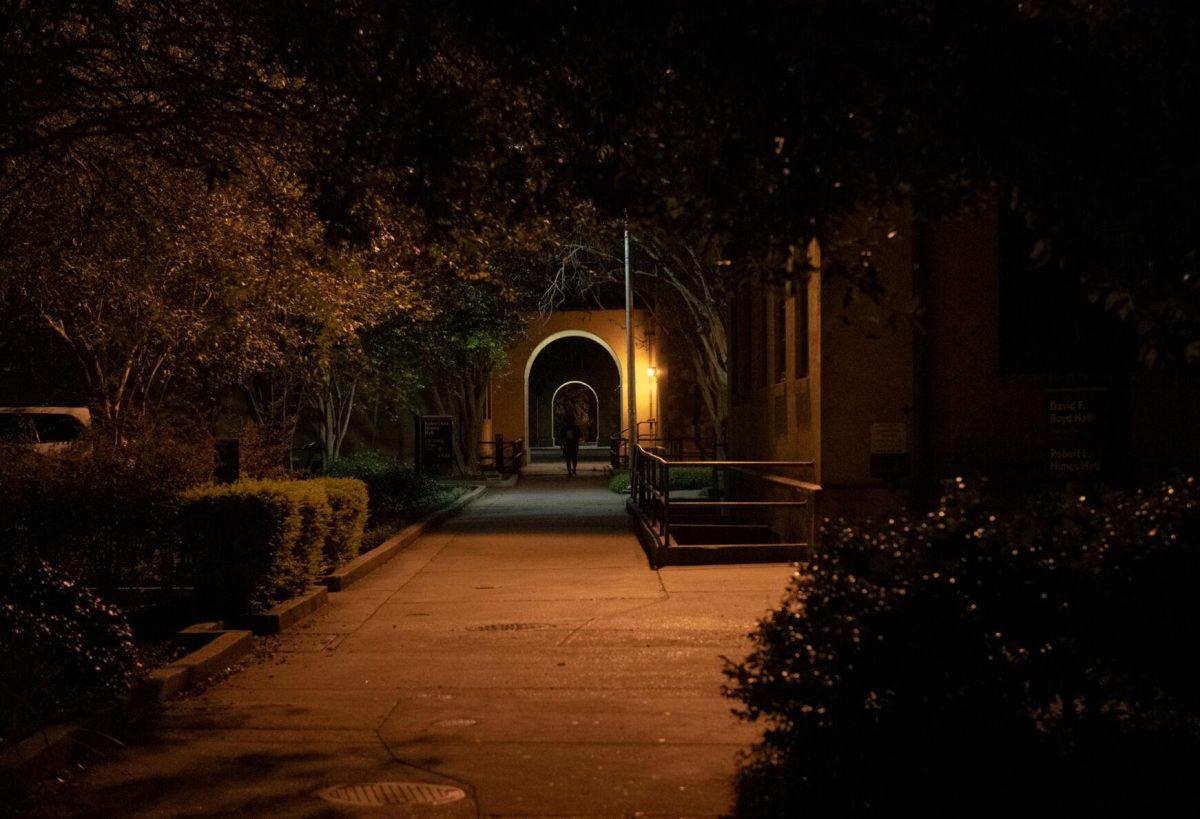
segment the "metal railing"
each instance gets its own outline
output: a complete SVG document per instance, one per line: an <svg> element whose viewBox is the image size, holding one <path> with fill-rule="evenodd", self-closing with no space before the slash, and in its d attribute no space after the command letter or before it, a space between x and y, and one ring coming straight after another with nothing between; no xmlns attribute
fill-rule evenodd
<svg viewBox="0 0 1200 819"><path fill-rule="evenodd" d="M638 443L650 451L673 460L715 460L723 444L715 440L709 441L695 438L647 436L639 434ZM610 464L613 469L623 469L629 467L627 428L610 438ZM639 427L644 423L655 423L651 422L639 422Z"/></svg>
<svg viewBox="0 0 1200 819"><path fill-rule="evenodd" d="M813 482L779 477L780 470L813 470L814 461L740 461L697 458L674 460L639 444L633 450L630 492L630 503L650 544L651 562L656 568L668 561L669 550L680 545L674 535L673 527L694 530L703 528L720 533L740 528L750 532L768 532L773 536L760 542L738 541L737 547L774 547L782 551L810 547L815 541L815 496L821 487ZM672 469L712 469L712 478L707 497L672 497L671 482ZM708 547L725 545L720 543L704 543Z"/></svg>
<svg viewBox="0 0 1200 819"><path fill-rule="evenodd" d="M523 438L519 438L513 441L505 441L503 435L497 435L492 441L479 441L479 462L481 470L498 472L502 474L517 474L524 465L525 453L525 443Z"/></svg>

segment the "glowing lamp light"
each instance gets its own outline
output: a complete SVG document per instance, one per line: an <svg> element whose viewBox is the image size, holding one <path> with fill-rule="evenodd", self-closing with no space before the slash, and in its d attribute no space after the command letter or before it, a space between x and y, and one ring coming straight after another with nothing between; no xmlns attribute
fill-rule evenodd
<svg viewBox="0 0 1200 819"><path fill-rule="evenodd" d="M657 373L657 368L652 366L651 366L647 368L647 376L651 378L656 377Z"/></svg>

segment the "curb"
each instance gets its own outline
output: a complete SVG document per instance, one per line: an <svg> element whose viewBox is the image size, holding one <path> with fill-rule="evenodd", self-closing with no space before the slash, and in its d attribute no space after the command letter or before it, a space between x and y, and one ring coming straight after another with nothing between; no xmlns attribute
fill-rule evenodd
<svg viewBox="0 0 1200 819"><path fill-rule="evenodd" d="M162 702L202 682L227 668L252 648L253 634L246 630L233 630L213 629L206 632L198 628L212 624L199 624L179 632L188 635L187 639L194 640L201 634L208 634L209 638L203 645L181 658L161 668L151 671L143 683L133 692L132 700L139 703Z"/></svg>
<svg viewBox="0 0 1200 819"><path fill-rule="evenodd" d="M237 620L238 625L251 630L256 635L278 634L327 603L329 589L323 586L314 586L302 594L285 601L260 614L245 615Z"/></svg>
<svg viewBox="0 0 1200 819"><path fill-rule="evenodd" d="M391 559L397 552L483 494L487 487L479 486L470 490L449 505L408 526L379 546L361 555L321 580L329 591L342 591Z"/></svg>
<svg viewBox="0 0 1200 819"><path fill-rule="evenodd" d="M44 778L67 767L71 762L75 749L77 736L83 731L83 725L78 722L65 722L50 725L6 750L0 756L0 780L10 779L17 781L30 778Z"/></svg>

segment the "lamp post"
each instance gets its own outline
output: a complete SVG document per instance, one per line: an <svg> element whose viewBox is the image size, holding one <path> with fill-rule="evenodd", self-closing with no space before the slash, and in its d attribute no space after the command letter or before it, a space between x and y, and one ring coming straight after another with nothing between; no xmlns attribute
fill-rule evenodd
<svg viewBox="0 0 1200 819"><path fill-rule="evenodd" d="M648 384L648 421L650 425L651 437L657 436L657 420L655 414L654 404L657 387L656 379L658 372L656 366L650 366L647 368Z"/></svg>
<svg viewBox="0 0 1200 819"><path fill-rule="evenodd" d="M626 363L628 403L629 441L630 453L637 444L638 431L637 426L636 381L633 320L633 295L630 260L630 241L627 221L624 227L625 310L626 316L627 358Z"/></svg>

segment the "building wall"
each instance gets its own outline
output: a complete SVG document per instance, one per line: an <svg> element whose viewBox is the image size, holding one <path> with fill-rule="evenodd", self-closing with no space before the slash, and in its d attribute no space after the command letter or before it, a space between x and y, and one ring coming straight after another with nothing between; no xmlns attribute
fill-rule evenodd
<svg viewBox="0 0 1200 819"><path fill-rule="evenodd" d="M819 515L863 517L884 513L936 491L938 479L979 470L990 476L996 490L1025 490L1063 480L1050 469L1049 389L1100 389L1108 391L1113 450L1106 479L1117 483L1141 481L1200 466L1200 372L1145 369L1136 363L1126 327L1091 320L1066 333L1056 332L1055 323L1075 321L1075 308L1053 302L1040 324L1003 305L1002 282L1011 288L1012 254L1002 250L1001 210L995 203L972 214L916 226L903 211L863 214L834 233L831 247L867 248L883 289L870 298L831 268L832 260L845 267L855 260L836 258L828 247L821 271L809 277L809 377L795 375L796 288L769 281L748 281L734 300L731 319L729 448L731 458L753 460L814 460L812 480L821 485ZM1005 365L1002 346L1048 329L1051 343L1067 339L1076 346L1070 357L1051 356L1048 367ZM1051 300L1035 276L1022 279L1024 303ZM780 341L786 345L787 375L776 379ZM778 468L779 476L795 477L795 470Z"/></svg>
<svg viewBox="0 0 1200 819"><path fill-rule="evenodd" d="M845 279L826 274L820 321L820 455L821 515L876 514L906 501L914 437L914 327L912 311L913 278L911 220L906 212L896 209L876 218L863 218L842 228L838 239L853 248L866 247L878 276L879 291L872 297ZM838 260L848 268L858 259Z"/></svg>
<svg viewBox="0 0 1200 819"><path fill-rule="evenodd" d="M546 318L535 318L525 334L508 352L508 364L493 375L491 391L491 434L504 436L505 440L529 439L527 432L527 378L535 354L554 339L571 335L580 335L598 340L609 349L617 361L623 386L627 383L627 348L624 310L570 311L556 311ZM635 385L638 419L648 419L651 402L658 403L657 393L668 376L664 365L658 378L651 379L646 372L649 366L658 364L654 347L654 334L647 314L641 309L634 311L635 361ZM628 399L622 392L621 423L623 429L628 427Z"/></svg>
<svg viewBox="0 0 1200 819"><path fill-rule="evenodd" d="M1200 465L1200 420L1193 408L1200 406L1200 379L1195 372L1143 368L1130 358L1084 372L1063 369L1013 373L1003 371L1001 359L1001 254L998 209L992 206L976 214L937 221L924 232L918 254L929 271L924 288L927 370L925 403L929 468L933 478L976 469L986 470L998 480L1015 484L1035 484L1047 479L1048 448L1047 389L1059 387L1100 387L1109 390L1119 425L1117 444L1123 451L1115 480L1143 480Z"/></svg>
<svg viewBox="0 0 1200 819"><path fill-rule="evenodd" d="M811 481L819 472L821 345L820 323L822 286L816 247L809 249L817 272L808 273L801 262L779 282L747 277L734 297L730 325L730 412L726 438L731 459L813 461L812 468L791 470L792 476ZM806 344L797 333L807 338Z"/></svg>
<svg viewBox="0 0 1200 819"><path fill-rule="evenodd" d="M905 214L896 212L883 219L863 219L843 227L842 237L867 243L887 297L882 304L822 268L821 251L815 246L808 248L808 262L816 272L786 274L784 281L750 280L734 300L731 328L731 407L728 438L731 458L750 460L813 461L811 468L777 468L778 477L814 482L821 486L819 515L887 509L904 500L905 481L880 470L880 464L872 458L873 425L885 425L893 434L898 427L908 449L913 438L913 326L908 316L913 285L911 257L912 246ZM807 338L807 368L797 368L797 359L805 354L803 338ZM778 362L786 362L781 378ZM799 322L807 314L807 327Z"/></svg>

